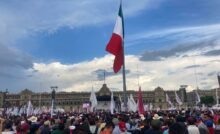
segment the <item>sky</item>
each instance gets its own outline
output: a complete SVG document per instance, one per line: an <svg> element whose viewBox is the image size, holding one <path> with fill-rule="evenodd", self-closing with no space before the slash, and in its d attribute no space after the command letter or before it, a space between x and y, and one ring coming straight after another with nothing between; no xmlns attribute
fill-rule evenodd
<svg viewBox="0 0 220 134"><path fill-rule="evenodd" d="M81 92L94 90L98 91L104 82L104 69L106 72L106 83L112 91L122 91L122 76L121 72L114 74L112 69L114 57L104 50L112 34L116 19L120 0L68 0L64 1L58 0L0 0L0 90L3 91L7 88L9 92L17 93L27 88L36 92L51 91L50 86L58 86L58 91L76 91ZM159 86L166 90L178 90L181 85L188 85L187 91L190 91L198 87L203 90L207 90L218 87L217 76L219 72L220 60L220 0L214 0L210 1L204 0L187 0L183 1L171 0L123 0L124 23L125 36L124 41L127 90L138 90L138 82L142 89L146 91L153 90Z"/></svg>

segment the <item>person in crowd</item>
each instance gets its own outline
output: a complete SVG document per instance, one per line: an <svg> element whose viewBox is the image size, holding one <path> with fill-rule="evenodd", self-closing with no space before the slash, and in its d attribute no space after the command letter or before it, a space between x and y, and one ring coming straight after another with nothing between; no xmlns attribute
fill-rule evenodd
<svg viewBox="0 0 220 134"><path fill-rule="evenodd" d="M219 118L216 125L215 126L214 134L220 134L220 118Z"/></svg>
<svg viewBox="0 0 220 134"><path fill-rule="evenodd" d="M106 124L104 128L105 129L101 131L100 134L112 134L112 132L114 128L114 125L111 121L107 123Z"/></svg>
<svg viewBox="0 0 220 134"><path fill-rule="evenodd" d="M46 120L43 125L41 129L41 134L50 134L51 133L50 128L50 121L48 120Z"/></svg>
<svg viewBox="0 0 220 134"><path fill-rule="evenodd" d="M201 117L197 117L197 121L196 124L199 130L200 134L209 134L209 131L207 127L203 122Z"/></svg>
<svg viewBox="0 0 220 134"><path fill-rule="evenodd" d="M126 123L124 122L119 122L118 125L120 130L120 134L131 134L131 133L127 131Z"/></svg>
<svg viewBox="0 0 220 134"><path fill-rule="evenodd" d="M182 127L183 126L179 123L175 123L171 125L170 125L168 130L168 134L185 134L186 128ZM185 130L184 131L184 129L185 129Z"/></svg>
<svg viewBox="0 0 220 134"><path fill-rule="evenodd" d="M187 129L189 134L200 134L198 127L196 125L196 121L195 117L191 116L192 117L188 117L187 121L188 127Z"/></svg>
<svg viewBox="0 0 220 134"><path fill-rule="evenodd" d="M51 134L64 134L64 124L60 122L58 125L58 129L53 130Z"/></svg>
<svg viewBox="0 0 220 134"><path fill-rule="evenodd" d="M153 120L151 122L151 128L145 131L144 134L162 134L163 133L161 129L162 123L158 117L158 115L154 115Z"/></svg>
<svg viewBox="0 0 220 134"><path fill-rule="evenodd" d="M7 120L4 122L2 134L14 134L15 133L12 128L13 122L11 120Z"/></svg>

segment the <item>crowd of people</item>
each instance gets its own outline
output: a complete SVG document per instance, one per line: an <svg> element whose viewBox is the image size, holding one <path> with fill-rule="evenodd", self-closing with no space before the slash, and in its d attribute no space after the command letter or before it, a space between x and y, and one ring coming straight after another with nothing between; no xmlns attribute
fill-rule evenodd
<svg viewBox="0 0 220 134"><path fill-rule="evenodd" d="M57 113L51 117L50 113L45 113L38 115L34 115L27 117L25 115L15 116L5 115L1 117L0 122L0 132L3 134L220 134L220 111L214 111L186 110L164 111L150 111L140 114L137 112L123 112L111 114L110 112L98 111L100 112L82 113L77 113L73 112L69 113Z"/></svg>

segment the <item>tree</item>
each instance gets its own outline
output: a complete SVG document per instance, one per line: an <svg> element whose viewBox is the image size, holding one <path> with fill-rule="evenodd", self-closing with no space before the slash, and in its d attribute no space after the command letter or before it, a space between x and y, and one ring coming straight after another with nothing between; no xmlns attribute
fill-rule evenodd
<svg viewBox="0 0 220 134"><path fill-rule="evenodd" d="M201 99L201 103L206 105L209 106L213 104L214 104L214 97L212 96L204 96L199 99Z"/></svg>

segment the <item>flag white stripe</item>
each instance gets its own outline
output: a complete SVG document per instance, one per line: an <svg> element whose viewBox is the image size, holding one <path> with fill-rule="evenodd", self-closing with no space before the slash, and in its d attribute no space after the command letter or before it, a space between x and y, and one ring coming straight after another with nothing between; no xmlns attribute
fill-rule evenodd
<svg viewBox="0 0 220 134"><path fill-rule="evenodd" d="M122 19L119 15L116 20L116 22L113 33L114 33L118 35L123 39L123 28Z"/></svg>

